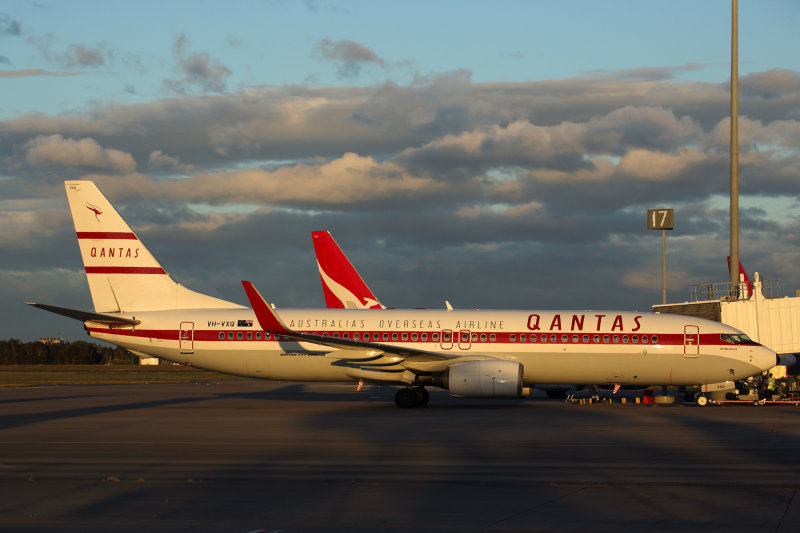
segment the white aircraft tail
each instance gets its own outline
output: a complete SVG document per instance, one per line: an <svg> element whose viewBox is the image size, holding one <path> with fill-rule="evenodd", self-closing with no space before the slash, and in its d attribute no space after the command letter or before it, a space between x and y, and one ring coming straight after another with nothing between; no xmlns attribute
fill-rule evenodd
<svg viewBox="0 0 800 533"><path fill-rule="evenodd" d="M66 181L65 187L94 306L96 313L129 312L151 310L164 310L190 308L242 308L242 306L192 291L175 282L152 255L92 181Z"/></svg>

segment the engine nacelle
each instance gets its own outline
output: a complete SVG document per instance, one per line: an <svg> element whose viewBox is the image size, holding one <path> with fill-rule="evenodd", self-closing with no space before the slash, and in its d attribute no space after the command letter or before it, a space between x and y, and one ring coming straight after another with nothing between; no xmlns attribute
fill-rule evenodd
<svg viewBox="0 0 800 533"><path fill-rule="evenodd" d="M523 365L517 362L502 360L482 360L478 361L469 361L450 366L446 384L450 394L456 396L478 398L520 398L523 394Z"/></svg>

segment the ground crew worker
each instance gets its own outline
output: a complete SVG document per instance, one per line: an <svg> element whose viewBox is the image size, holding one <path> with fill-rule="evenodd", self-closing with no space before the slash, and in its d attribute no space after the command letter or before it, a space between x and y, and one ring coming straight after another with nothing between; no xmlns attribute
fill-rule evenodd
<svg viewBox="0 0 800 533"><path fill-rule="evenodd" d="M769 373L769 375L767 381L766 390L767 388L767 399L771 401L773 399L773 395L775 387L775 378L774 378L772 373Z"/></svg>

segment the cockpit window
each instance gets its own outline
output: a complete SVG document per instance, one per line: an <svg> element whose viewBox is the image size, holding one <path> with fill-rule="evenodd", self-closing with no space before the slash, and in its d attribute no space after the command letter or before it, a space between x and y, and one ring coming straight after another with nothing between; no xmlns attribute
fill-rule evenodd
<svg viewBox="0 0 800 533"><path fill-rule="evenodd" d="M741 333L739 334L721 334L721 340L728 343L735 344L755 344L745 333Z"/></svg>

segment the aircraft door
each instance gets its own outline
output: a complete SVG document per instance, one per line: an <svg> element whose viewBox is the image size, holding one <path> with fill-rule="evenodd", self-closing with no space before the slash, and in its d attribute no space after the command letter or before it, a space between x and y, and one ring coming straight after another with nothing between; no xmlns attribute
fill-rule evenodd
<svg viewBox="0 0 800 533"><path fill-rule="evenodd" d="M194 322L180 322L179 339L179 349L181 354L193 354L194 328Z"/></svg>
<svg viewBox="0 0 800 533"><path fill-rule="evenodd" d="M453 348L453 332L450 330L441 330L441 339L440 344L442 349L448 350Z"/></svg>
<svg viewBox="0 0 800 533"><path fill-rule="evenodd" d="M471 339L470 330L460 330L458 334L458 341L459 349L464 350L469 350L471 346Z"/></svg>
<svg viewBox="0 0 800 533"><path fill-rule="evenodd" d="M684 328L684 355L687 357L695 357L699 356L700 342L699 327L694 325L686 325Z"/></svg>

